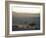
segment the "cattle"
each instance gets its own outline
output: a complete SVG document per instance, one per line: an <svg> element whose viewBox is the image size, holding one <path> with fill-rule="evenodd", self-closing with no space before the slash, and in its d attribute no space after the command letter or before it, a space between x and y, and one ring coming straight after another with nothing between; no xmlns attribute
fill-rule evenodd
<svg viewBox="0 0 46 38"><path fill-rule="evenodd" d="M16 29L35 29L35 24L26 24L20 25L22 24L17 24L16 27Z"/></svg>

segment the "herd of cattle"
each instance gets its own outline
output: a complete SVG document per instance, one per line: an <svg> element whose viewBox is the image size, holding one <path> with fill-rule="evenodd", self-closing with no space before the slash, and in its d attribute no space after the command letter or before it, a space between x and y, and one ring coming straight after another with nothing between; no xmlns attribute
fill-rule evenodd
<svg viewBox="0 0 46 38"><path fill-rule="evenodd" d="M30 25L26 24L27 25L23 24L25 25L18 24L20 25L17 24L15 26L14 24L14 29L33 29L31 30L35 29L35 24L28 24Z"/></svg>

